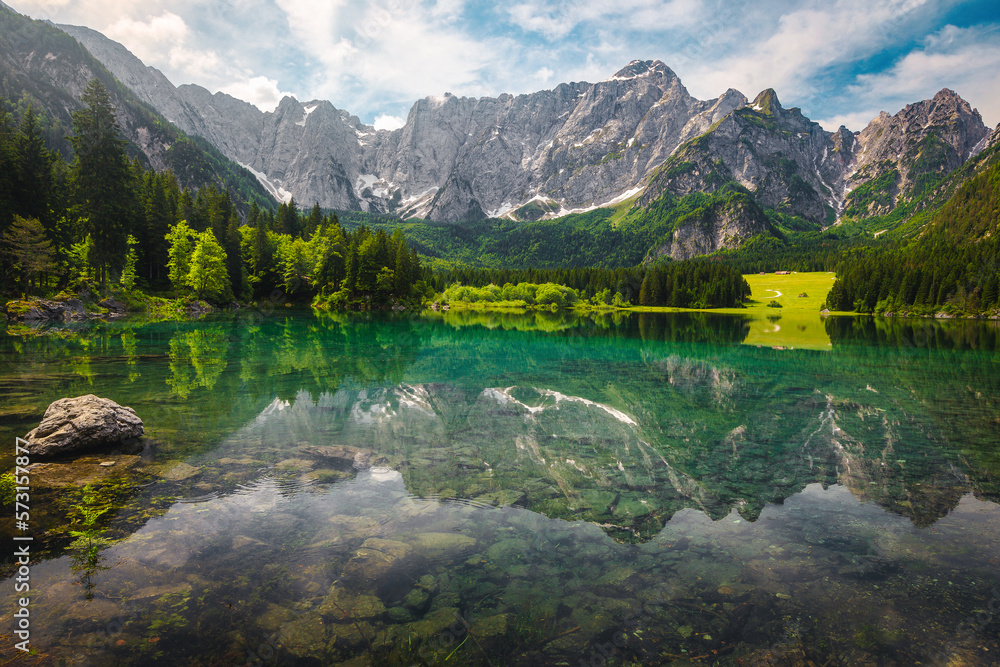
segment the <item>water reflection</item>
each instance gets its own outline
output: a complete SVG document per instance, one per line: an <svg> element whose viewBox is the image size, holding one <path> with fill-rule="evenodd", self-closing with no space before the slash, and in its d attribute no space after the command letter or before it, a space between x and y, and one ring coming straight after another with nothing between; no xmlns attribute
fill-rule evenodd
<svg viewBox="0 0 1000 667"><path fill-rule="evenodd" d="M92 563L66 547L58 497L76 498L71 480L97 474L99 458L38 470L37 502L50 537L39 539L37 620L37 646L55 660L82 654L96 664L245 663L266 654L277 664L329 664L353 659L378 664L545 664L591 662L661 664L676 661L818 664L833 657L841 663L918 664L940 659L983 665L996 648L994 617L956 640L955 628L991 602L1000 532L995 444L1000 426L1000 362L992 334L933 327L924 346L901 346L893 325L829 322L832 351L776 350L743 345L749 326L745 318L695 315L543 320L453 314L433 320L290 316L134 326L105 325L78 337L9 337L3 344L4 430L23 433L56 396L95 391L137 408L156 447L147 456L117 457L124 490L100 528L110 540ZM11 585L3 587L0 623L9 623ZM365 465L343 462L363 450ZM76 372L82 357L90 369L86 378Z"/></svg>

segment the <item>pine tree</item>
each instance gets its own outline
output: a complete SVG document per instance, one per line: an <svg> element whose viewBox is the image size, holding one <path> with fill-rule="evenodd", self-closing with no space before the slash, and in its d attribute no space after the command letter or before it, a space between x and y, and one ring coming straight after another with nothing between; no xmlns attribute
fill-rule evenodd
<svg viewBox="0 0 1000 667"><path fill-rule="evenodd" d="M241 236L239 230L239 217L234 209L230 209L229 222L225 234L225 250L227 257L227 271L234 295L245 297L243 275L244 269L240 251Z"/></svg>
<svg viewBox="0 0 1000 667"><path fill-rule="evenodd" d="M655 305L650 294L650 283L656 279L652 277L652 271L647 271L641 285L639 299L639 304L643 306L650 306Z"/></svg>
<svg viewBox="0 0 1000 667"><path fill-rule="evenodd" d="M55 240L53 233L54 221L50 209L50 201L52 190L52 168L56 158L47 148L37 121L37 117L33 108L29 106L25 114L16 143L18 164L15 200L19 209L18 213L23 216L37 219L42 223L51 239Z"/></svg>
<svg viewBox="0 0 1000 667"><path fill-rule="evenodd" d="M73 114L75 136L71 139L76 156L72 170L72 179L78 206L88 221L87 232L93 236L95 261L99 281L104 285L111 270L123 264L127 248L126 237L133 226L135 193L132 167L125 150L126 142L122 139L109 94L99 80L94 79L88 85L81 99L87 107Z"/></svg>
<svg viewBox="0 0 1000 667"><path fill-rule="evenodd" d="M281 233L290 235L294 237L300 235L301 231L299 217L296 205L293 197L287 204L284 203L279 206L277 218L277 223L278 229Z"/></svg>
<svg viewBox="0 0 1000 667"><path fill-rule="evenodd" d="M44 227L37 219L15 216L12 226L4 233L2 240L3 253L7 257L9 264L23 279L22 291L25 296L28 292L31 284L31 279L39 274L50 272L56 268L51 241L46 237Z"/></svg>
<svg viewBox="0 0 1000 667"><path fill-rule="evenodd" d="M318 203L316 201L306 221L304 237L311 238L322 225L323 223L323 215Z"/></svg>
<svg viewBox="0 0 1000 667"><path fill-rule="evenodd" d="M14 212L13 206L17 172L17 156L15 144L15 135L13 131L10 114L6 112L6 101L0 97L0 233L6 231L13 219Z"/></svg>

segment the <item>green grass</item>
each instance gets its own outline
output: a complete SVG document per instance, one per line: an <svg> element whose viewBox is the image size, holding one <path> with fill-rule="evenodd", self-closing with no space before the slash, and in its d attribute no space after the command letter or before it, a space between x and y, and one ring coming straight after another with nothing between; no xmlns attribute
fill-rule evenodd
<svg viewBox="0 0 1000 667"><path fill-rule="evenodd" d="M836 277L833 272L796 272L788 275L764 274L750 274L744 276L751 288L752 297L745 308L713 309L707 312L749 316L751 320L750 331L743 344L776 348L797 349L830 350L831 344L819 307L824 303ZM631 310L651 312L655 311L679 312L683 309L638 307ZM772 300L781 304L781 308L767 307ZM802 293L806 293L808 297L798 297Z"/></svg>

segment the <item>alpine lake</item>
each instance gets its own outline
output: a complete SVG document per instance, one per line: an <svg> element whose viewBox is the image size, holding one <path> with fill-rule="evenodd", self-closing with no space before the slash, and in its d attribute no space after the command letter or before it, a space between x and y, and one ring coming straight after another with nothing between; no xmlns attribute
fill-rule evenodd
<svg viewBox="0 0 1000 667"><path fill-rule="evenodd" d="M809 316L800 322L711 313L459 313L354 317L277 307L212 315L191 322L90 322L35 329L9 325L0 347L0 469L14 468L14 440L36 426L52 400L92 393L134 408L146 425L142 448L31 463L30 657L14 648L16 562L5 548L0 589L0 664L35 665L984 665L1000 663L1000 334L996 322ZM812 345L769 344L768 334L808 329ZM0 522L7 546L16 533L11 502ZM352 466L328 453L361 450Z"/></svg>

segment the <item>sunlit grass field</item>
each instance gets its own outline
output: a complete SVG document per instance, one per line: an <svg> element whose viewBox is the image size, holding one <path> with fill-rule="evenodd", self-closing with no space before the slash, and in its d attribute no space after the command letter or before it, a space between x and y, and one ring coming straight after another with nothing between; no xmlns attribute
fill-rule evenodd
<svg viewBox="0 0 1000 667"><path fill-rule="evenodd" d="M714 309L706 312L743 315L751 318L751 330L744 344L778 348L828 350L831 346L820 311L833 284L836 276L833 272L807 272L782 275L773 273L744 275L753 293L745 308ZM634 309L642 311L675 310L680 309L640 308ZM772 301L781 304L781 308L768 306Z"/></svg>
<svg viewBox="0 0 1000 667"><path fill-rule="evenodd" d="M744 312L752 316L751 329L745 344L796 349L830 349L831 344L824 325L824 319L819 313L835 280L835 273L813 272L778 275L773 273L748 275L744 276L751 288L752 300ZM767 306L773 301L782 305L781 309Z"/></svg>

